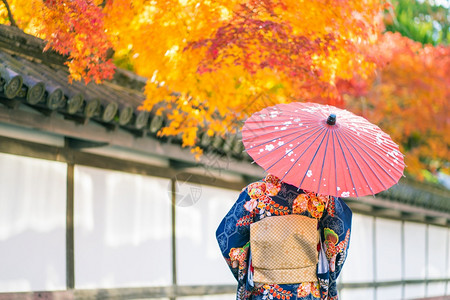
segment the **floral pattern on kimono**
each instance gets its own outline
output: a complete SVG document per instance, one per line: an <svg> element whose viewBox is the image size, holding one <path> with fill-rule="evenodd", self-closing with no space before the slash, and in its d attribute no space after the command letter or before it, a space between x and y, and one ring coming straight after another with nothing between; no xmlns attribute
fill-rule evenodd
<svg viewBox="0 0 450 300"><path fill-rule="evenodd" d="M242 190L237 200L220 224L216 232L216 237L223 255L238 283L236 300L262 300L269 299L334 300L338 299L336 282L346 258L349 244L352 213L348 206L339 198L319 195L301 190L294 186L281 181L273 175L268 175L263 180L250 184ZM253 276L254 272L251 261L250 225L264 218L290 214L298 214L317 219L320 233L320 241L318 245L319 261L317 268L317 282L300 282L292 284L269 284L253 282Z"/></svg>

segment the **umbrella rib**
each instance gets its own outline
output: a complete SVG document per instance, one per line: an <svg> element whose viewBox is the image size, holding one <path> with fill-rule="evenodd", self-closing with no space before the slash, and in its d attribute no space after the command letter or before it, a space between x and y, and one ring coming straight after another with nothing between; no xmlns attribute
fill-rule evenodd
<svg viewBox="0 0 450 300"><path fill-rule="evenodd" d="M302 120L317 120L317 116L316 114L321 112L319 111L314 114L307 112L309 113L301 113L291 114L287 112L281 111L280 113L272 117L267 118L264 116L264 119L267 120L273 119L276 120L280 119L282 117L287 117L285 118L292 117L289 119L283 119L289 121L290 121L295 118L298 118ZM260 115L253 116L249 118L246 122L254 122L253 120L257 118L258 117L262 119L261 115L260 113ZM265 112L261 114L264 115L270 115L270 112ZM329 115L323 114L322 115L325 120L328 116ZM257 121L255 122L259 122L261 121Z"/></svg>
<svg viewBox="0 0 450 300"><path fill-rule="evenodd" d="M323 117L327 116L329 115L325 114L320 110L314 111L316 112L305 111L300 108L298 109L302 111L303 112L294 112L287 110L275 110L279 112L280 113L273 113L273 111L267 111L263 112L260 114L271 115L269 114L276 115L272 118L276 118L279 115L290 117L298 117L302 116L305 117L309 115L310 116L314 119L316 119L316 115L318 114L322 114Z"/></svg>
<svg viewBox="0 0 450 300"><path fill-rule="evenodd" d="M398 145L393 142L393 141L389 139L390 140L386 140L386 143L391 146L389 147L381 144L375 143L371 140L370 141L366 141L366 143L371 143L369 144L381 150L387 150L385 151L392 150L396 150L391 148L394 147L398 147ZM350 130L348 128L344 128L344 130L342 130L346 132ZM401 154L403 157L404 155L400 153L401 152L397 150L399 154ZM382 130L380 129L379 129L380 131ZM376 132L375 130L374 132Z"/></svg>
<svg viewBox="0 0 450 300"><path fill-rule="evenodd" d="M245 123L258 123L262 121L264 122L279 121L290 122L295 121L293 122L310 121L315 121L320 120L316 117L318 116L308 115L299 115L301 114L295 115L283 115L285 114L274 117L269 117L253 116L246 120Z"/></svg>
<svg viewBox="0 0 450 300"><path fill-rule="evenodd" d="M381 150L389 150L393 148L394 147L398 147L398 145L393 142L391 142L377 143L372 140L371 141L367 141L367 143L369 143L373 146Z"/></svg>
<svg viewBox="0 0 450 300"><path fill-rule="evenodd" d="M374 194L373 190L366 178L353 154L348 147L347 143L350 143L346 137L342 136L343 139L346 139L344 140L348 142L344 144L354 161L362 175L364 179L372 193L373 196ZM356 186L354 186L355 190L356 195L357 193L357 191ZM355 151L359 153L354 147L352 144L351 144ZM363 157L359 154L362 159ZM363 159L366 163L367 165L367 162ZM384 186L383 182L382 185ZM371 170L370 166L369 167ZM378 178L377 175L376 177ZM373 173L373 170L372 171Z"/></svg>
<svg viewBox="0 0 450 300"><path fill-rule="evenodd" d="M336 196L338 195L338 191L337 186L338 188L337 172L337 168L336 151L334 139L334 134L335 136L334 130L332 131L333 141L332 139L333 145L333 149L334 161L335 169L334 167L335 173L335 182L336 192Z"/></svg>
<svg viewBox="0 0 450 300"><path fill-rule="evenodd" d="M325 160L328 146L329 138L329 131L327 131L327 135L326 133L327 139L325 147L325 152L323 156L323 159L321 171L320 173L318 187L317 194L319 194L322 181L322 177L324 168ZM319 146L319 149L322 144L322 142Z"/></svg>
<svg viewBox="0 0 450 300"><path fill-rule="evenodd" d="M296 128L301 127L305 127L309 125L314 125L318 123L318 122L313 120L309 121L305 120L306 121L287 124L283 124L283 121L279 122L253 122L252 125L255 128L248 128L248 123L244 126L244 130L253 131L270 128L273 127L286 127L286 129L292 128L292 127ZM254 126L257 125L259 126Z"/></svg>
<svg viewBox="0 0 450 300"><path fill-rule="evenodd" d="M303 155L309 147L305 149L305 150L294 163L294 164L291 165L291 167L284 175L281 179L282 181L284 178L290 171L297 162ZM275 162L269 167L265 170L267 171L270 169L282 159L285 158L288 153L285 153L284 155ZM294 150L308 140L304 140L304 141L293 148L289 153L294 151ZM320 131L320 128L313 133L314 134ZM270 153L272 152L269 152L264 155L265 156ZM280 145L277 149L281 147ZM258 157L260 158L264 157L262 156L263 157ZM292 141L295 139L291 140ZM314 138L314 140L313 143L315 140ZM296 138L298 138L297 136ZM316 138L317 140L317 137Z"/></svg>
<svg viewBox="0 0 450 300"><path fill-rule="evenodd" d="M383 182L378 175L368 163L367 161L356 148L355 144L358 145L358 148L361 150L371 158L373 162L374 162L393 180L394 180L379 163L375 160L373 156L369 153L362 147L360 147L351 136L344 132L343 131L342 135L344 139L348 142L359 155L363 160L378 180L380 182L384 189L387 189L386 185ZM372 191L372 195L375 195L372 190L369 183L366 184L368 184L371 191Z"/></svg>
<svg viewBox="0 0 450 300"><path fill-rule="evenodd" d="M363 160L381 184L385 190L386 188L386 187L384 183L383 183L378 175L368 163L366 159L364 159L362 155L361 156L360 151L357 150L354 144L356 142L351 137L344 132L342 134L344 139L349 143L350 143L353 148L359 155ZM361 147L358 148L361 150L369 156L380 168L384 170L384 168L368 153ZM372 188L365 178L364 176L364 178L370 189L372 193L372 195L376 195L375 194L372 189ZM350 139L353 141L352 142L348 140Z"/></svg>
<svg viewBox="0 0 450 300"><path fill-rule="evenodd" d="M325 137L325 134L322 138L322 139L314 154L313 158L312 158L310 163L307 169L308 171L316 156L319 149L322 144ZM302 180L298 186L299 187L301 187L302 184L307 175L307 172L306 172L303 177ZM318 135L313 141L305 150L304 152L306 152L306 151L312 144L320 135ZM323 131L326 129L324 128L322 131ZM293 166L292 164L291 168L291 170ZM297 158L297 161L295 163L299 160ZM288 173L290 170L289 168L289 170Z"/></svg>
<svg viewBox="0 0 450 300"><path fill-rule="evenodd" d="M263 136L273 134L273 131L268 131L270 132L261 133L263 134L254 135L250 137L244 138L241 140L246 141L255 138L259 138ZM295 133L298 133L298 131L297 129L304 127L306 127L302 125L300 126L292 127L288 129L282 130L279 131L291 131L292 129L296 129ZM272 127L277 127L273 125L269 125L271 126L261 127L257 128L260 129L264 129ZM251 131L255 131L255 129L246 129L244 130Z"/></svg>
<svg viewBox="0 0 450 300"><path fill-rule="evenodd" d="M313 121L317 122L317 117L313 116L308 116L299 115L295 116L284 116L276 118L259 118L253 117L245 121L246 124L251 123L257 123L276 122L280 123L283 122L296 122L300 123L304 121Z"/></svg>
<svg viewBox="0 0 450 300"><path fill-rule="evenodd" d="M354 188L356 196L358 197L358 193L357 193L353 178L351 170L346 157L344 151L344 150L339 139L337 139L339 145L343 155L345 162L347 166L347 168L349 172L350 178L352 182L352 184Z"/></svg>
<svg viewBox="0 0 450 300"><path fill-rule="evenodd" d="M298 131L294 131L278 137L276 138L284 138L291 135L298 134ZM267 142L263 142L252 147L252 148L259 147L271 141L265 141ZM273 132L269 132L269 133L262 134L254 137L252 138L260 138L262 136L270 134L273 134ZM315 128L312 128L312 129L308 131L303 134L301 135L303 135L312 131ZM243 142L248 140L246 139L242 139ZM249 149L245 149L245 151L251 150Z"/></svg>
<svg viewBox="0 0 450 300"><path fill-rule="evenodd" d="M285 125L276 124L275 125L259 126L258 128L246 129L244 130L251 131L255 131L269 128L278 127L282 127ZM284 129L287 130L296 129L304 127L307 127L303 125L305 124L308 125L313 124L316 122L311 122L307 123L303 122L300 126L294 126ZM267 132L257 135L258 138L262 136L271 134L274 132ZM256 136L252 136L244 139L242 140L246 140L254 138Z"/></svg>
<svg viewBox="0 0 450 300"><path fill-rule="evenodd" d="M277 150L279 149L286 144L287 144L293 141L298 138L303 136L309 133L315 129L313 127L312 129L298 136L296 136L292 139L284 143L283 145L278 146L273 150ZM273 151L269 151L263 155L258 157L258 159L264 158L267 155L271 154L272 152ZM283 138L294 134L298 132L293 132L291 133L280 137L278 138ZM252 148L256 148L261 146L267 144L267 142L263 142L263 143L257 145ZM320 130L320 128L316 129L316 132L311 133L314 134ZM247 152L252 149L249 149L243 150ZM303 142L296 146L297 147L303 143Z"/></svg>
<svg viewBox="0 0 450 300"><path fill-rule="evenodd" d="M366 154L372 159L372 161L376 163L380 169L384 171L386 175L387 175L395 182L396 180L388 173L384 167L379 164L377 160L375 160L371 154L366 151L363 147L358 146L358 148L364 152ZM381 182L381 181L375 172L370 168L374 174L383 186L386 190L387 189L383 182ZM346 134L347 133L343 133L347 138L347 140L350 139L355 143L355 141L351 136ZM372 150L372 152L378 156L379 158L383 159L378 153ZM396 170L398 169L393 168ZM360 152L358 151L357 151L358 153Z"/></svg>
<svg viewBox="0 0 450 300"><path fill-rule="evenodd" d="M380 145L372 143L369 144L374 146L381 151L386 151L387 155L388 153L389 152L394 150L396 151L401 155L404 157L404 155L400 153L400 152L398 149L398 145L395 144L395 147L397 147L397 149L391 147L391 148L385 146L381 147ZM371 150L371 151L381 159L384 160L384 159L380 154L369 147L367 148ZM351 134L348 134L345 132L342 133L346 135L346 136L354 142L356 141L353 139ZM361 147L360 148L373 159L371 155ZM387 174L389 175L388 172ZM403 164L404 166L404 163Z"/></svg>

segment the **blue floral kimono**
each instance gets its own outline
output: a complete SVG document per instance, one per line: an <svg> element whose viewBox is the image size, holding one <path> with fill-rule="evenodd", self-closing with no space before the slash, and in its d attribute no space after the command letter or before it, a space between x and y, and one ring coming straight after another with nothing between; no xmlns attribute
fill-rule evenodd
<svg viewBox="0 0 450 300"><path fill-rule="evenodd" d="M236 202L220 224L217 230L216 235L221 251L233 274L238 281L237 300L246 299L258 300L267 299L296 299L309 300L313 299L330 300L338 300L336 281L347 255L347 251L349 243L352 213L348 206L339 198L314 194L303 191L294 186L282 182L274 176L268 175L265 179L251 184L244 188ZM253 281L254 269L252 265L252 260L250 240L250 225L264 218L293 214L297 214L317 219L320 239L318 246L317 282L300 282L293 284L270 284Z"/></svg>

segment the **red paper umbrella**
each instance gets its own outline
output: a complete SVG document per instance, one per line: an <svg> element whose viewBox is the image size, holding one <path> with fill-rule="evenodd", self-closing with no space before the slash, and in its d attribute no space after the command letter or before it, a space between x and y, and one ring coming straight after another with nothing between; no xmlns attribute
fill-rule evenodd
<svg viewBox="0 0 450 300"><path fill-rule="evenodd" d="M358 197L377 193L387 189L396 183L403 174L404 166L403 156L400 152L398 145L393 142L388 134L384 133L380 128L365 119L350 112L331 106L309 103L294 102L289 104L280 104L266 108L254 114L246 121L242 131L242 138L246 150L256 163L262 167L269 173L279 177L282 181L296 186L302 189L320 194L342 197Z"/></svg>

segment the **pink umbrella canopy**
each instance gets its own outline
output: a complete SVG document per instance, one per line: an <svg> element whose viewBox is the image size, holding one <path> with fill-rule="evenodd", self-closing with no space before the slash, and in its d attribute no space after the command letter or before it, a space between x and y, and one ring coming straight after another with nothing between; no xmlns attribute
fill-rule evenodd
<svg viewBox="0 0 450 300"><path fill-rule="evenodd" d="M345 110L331 106L312 103L293 102L288 104L280 104L266 108L254 114L246 121L242 131L242 138L246 151L258 165L285 182L296 186L303 190L310 191L320 194L341 197L359 197L377 193L389 188L397 182L403 174L404 166L404 157L390 137L379 128L362 117Z"/></svg>

